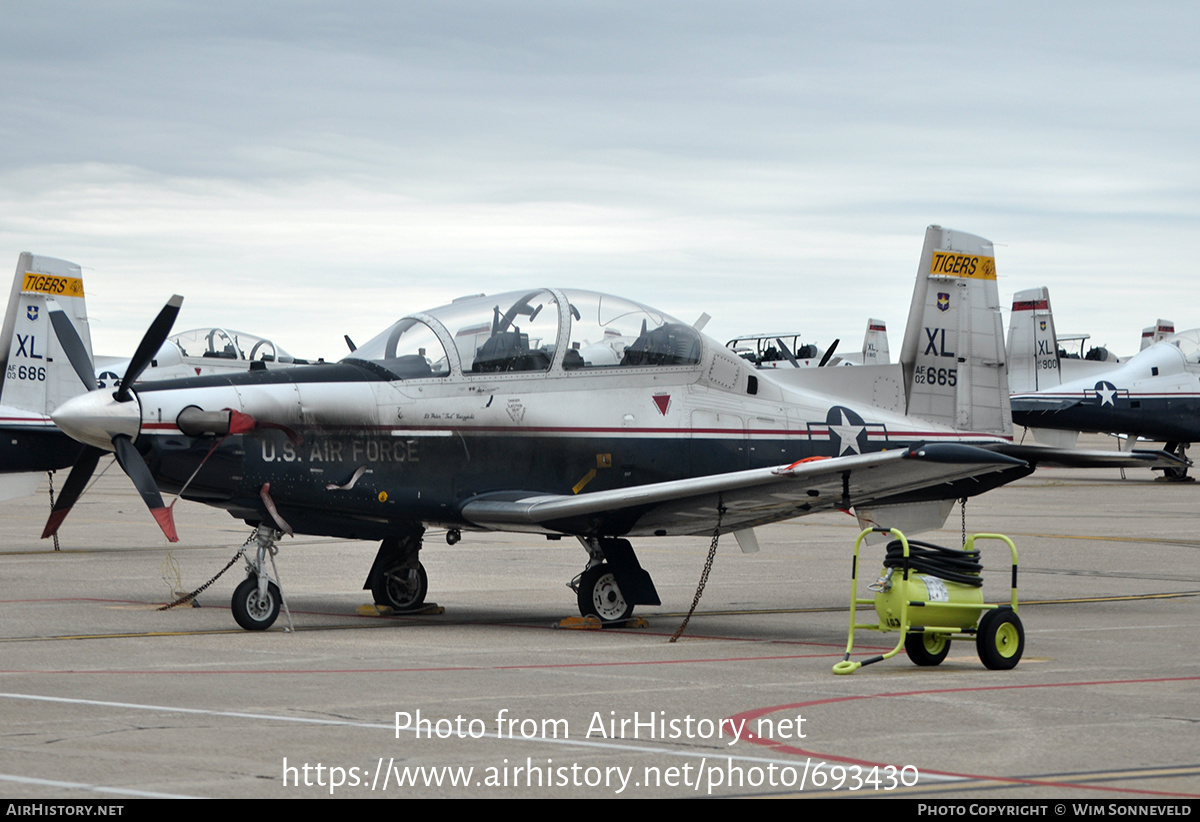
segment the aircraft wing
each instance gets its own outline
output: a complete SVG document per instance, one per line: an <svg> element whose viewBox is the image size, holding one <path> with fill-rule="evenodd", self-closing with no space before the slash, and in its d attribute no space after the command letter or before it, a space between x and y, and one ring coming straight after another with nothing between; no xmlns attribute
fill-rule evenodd
<svg viewBox="0 0 1200 822"><path fill-rule="evenodd" d="M1191 462L1164 451L1137 450L1129 451L1115 451L1087 449L1062 448L1039 445L1006 444L993 448L998 452L1023 460L1034 466L1044 467L1091 468L1173 468L1190 466Z"/></svg>
<svg viewBox="0 0 1200 822"><path fill-rule="evenodd" d="M1012 410L1016 412L1035 413L1054 413L1063 411L1083 404L1080 399L1070 398L1057 398L1029 396L1015 397L1010 400Z"/></svg>
<svg viewBox="0 0 1200 822"><path fill-rule="evenodd" d="M1022 459L967 445L940 443L882 452L803 461L790 465L747 470L570 496L515 492L482 495L469 500L462 507L462 515L475 525L492 530L580 534L599 533L629 535L710 535L716 527L727 533L814 512L916 496L923 499L963 497L1025 475L1030 470ZM958 488L957 482L1007 471L1013 475L997 482L995 477L983 479L977 490Z"/></svg>

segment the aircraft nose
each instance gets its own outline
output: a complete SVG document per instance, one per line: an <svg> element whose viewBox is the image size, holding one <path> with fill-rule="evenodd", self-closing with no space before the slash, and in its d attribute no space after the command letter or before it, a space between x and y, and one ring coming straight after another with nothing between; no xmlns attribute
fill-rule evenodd
<svg viewBox="0 0 1200 822"><path fill-rule="evenodd" d="M62 431L77 441L109 451L115 450L112 441L115 436L123 435L133 439L139 434L141 414L139 402L134 398L124 402L117 402L110 391L99 389L73 398L64 403L51 413L51 418Z"/></svg>

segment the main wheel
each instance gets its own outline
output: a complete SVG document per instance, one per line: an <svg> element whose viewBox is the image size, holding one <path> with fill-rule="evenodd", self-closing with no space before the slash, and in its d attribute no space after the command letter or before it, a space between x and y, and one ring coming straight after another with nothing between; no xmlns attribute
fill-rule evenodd
<svg viewBox="0 0 1200 822"><path fill-rule="evenodd" d="M231 603L231 609L235 620L239 626L246 630L265 630L273 624L279 613L281 602L281 594L275 583L269 581L265 595L260 595L257 576L251 575L238 585L234 592Z"/></svg>
<svg viewBox="0 0 1200 822"><path fill-rule="evenodd" d="M929 633L918 633L910 632L906 634L905 649L911 661L918 666L935 666L943 662L948 654L952 642L945 634Z"/></svg>
<svg viewBox="0 0 1200 822"><path fill-rule="evenodd" d="M1188 475L1188 466L1184 464L1168 467L1163 469L1163 475L1162 479L1169 482L1190 482L1194 479ZM1164 450L1173 455L1183 460L1187 460L1186 453L1189 444L1185 443L1166 443Z"/></svg>
<svg viewBox="0 0 1200 822"><path fill-rule="evenodd" d="M994 670L1006 670L1014 668L1020 660L1023 653L1024 639L1023 626L1017 614L1009 608L1001 608L985 612L979 623L976 640L978 654L985 667Z"/></svg>
<svg viewBox="0 0 1200 822"><path fill-rule="evenodd" d="M584 616L596 615L603 623L621 622L628 619L632 614L634 606L628 603L622 594L614 576L606 563L600 563L585 570L581 576L577 593L579 612Z"/></svg>
<svg viewBox="0 0 1200 822"><path fill-rule="evenodd" d="M400 566L396 566L381 573L372 585L372 594L376 604L390 607L396 611L406 611L416 609L424 603L428 587L427 572L419 561L415 568Z"/></svg>

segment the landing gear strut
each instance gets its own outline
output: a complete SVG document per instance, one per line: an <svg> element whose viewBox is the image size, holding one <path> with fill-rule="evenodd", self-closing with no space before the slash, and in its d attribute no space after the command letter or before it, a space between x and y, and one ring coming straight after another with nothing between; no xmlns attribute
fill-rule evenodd
<svg viewBox="0 0 1200 822"><path fill-rule="evenodd" d="M272 527L260 524L251 538L242 549L247 565L247 578L236 587L231 602L231 609L235 620L242 629L258 631L270 628L277 618L281 607L286 608L280 589L267 570L267 559L273 566L277 540L284 535Z"/></svg>
<svg viewBox="0 0 1200 822"><path fill-rule="evenodd" d="M428 588L427 573L418 559L424 528L418 527L405 534L383 540L363 589L371 590L376 605L389 607L398 612L419 609L424 603Z"/></svg>
<svg viewBox="0 0 1200 822"><path fill-rule="evenodd" d="M1162 481L1169 482L1194 482L1195 478L1188 475L1188 467L1187 463L1163 469ZM1180 442L1178 443L1167 443L1164 450L1182 460L1186 460L1186 452L1190 444Z"/></svg>

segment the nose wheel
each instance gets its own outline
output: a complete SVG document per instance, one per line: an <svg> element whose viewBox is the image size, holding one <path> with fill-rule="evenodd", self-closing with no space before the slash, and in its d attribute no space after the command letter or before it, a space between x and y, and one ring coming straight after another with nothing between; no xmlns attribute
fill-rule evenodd
<svg viewBox="0 0 1200 822"><path fill-rule="evenodd" d="M583 572L580 578L577 591L578 606L582 616L597 616L604 624L624 622L632 616L634 605L627 602L620 589L613 574L605 562L590 567Z"/></svg>
<svg viewBox="0 0 1200 822"><path fill-rule="evenodd" d="M274 582L267 582L266 591L260 591L259 580L256 575L251 575L238 585L232 597L231 608L233 616L238 625L246 630L257 631L265 630L273 624L278 616L281 605L281 592Z"/></svg>

